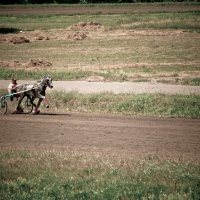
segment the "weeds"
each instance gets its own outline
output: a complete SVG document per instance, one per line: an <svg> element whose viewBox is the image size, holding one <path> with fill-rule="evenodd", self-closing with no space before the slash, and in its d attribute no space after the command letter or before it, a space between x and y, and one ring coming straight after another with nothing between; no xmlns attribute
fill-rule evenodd
<svg viewBox="0 0 200 200"><path fill-rule="evenodd" d="M100 76L104 78L104 81L122 81L145 82L150 82L151 80L156 78L158 82L172 84L189 85L200 86L200 78L183 78L179 77L179 73L183 73L198 72L200 71L200 67L196 66L166 66L150 67L142 66L140 67L129 67L121 69L101 69L97 71L87 70L83 70L79 69L75 70L41 70L36 72L33 70L17 70L5 68L0 68L0 79L5 79L3 80L11 79L14 77L19 80L34 80L39 79L44 76L48 74L52 76L54 80L87 80L88 77L93 76ZM169 77L171 79L166 79Z"/></svg>
<svg viewBox="0 0 200 200"><path fill-rule="evenodd" d="M115 94L111 93L89 94L83 94L75 92L69 92L55 91L47 94L50 106L50 111L63 112L74 112L95 113L104 114L106 113L111 114L132 115L155 116L170 117L193 118L200 118L200 96L196 95L178 95L156 94L137 94L139 95L131 94ZM8 92L5 90L0 90L0 96L4 95ZM44 109L43 104L41 109Z"/></svg>
<svg viewBox="0 0 200 200"><path fill-rule="evenodd" d="M19 151L5 151L0 153L1 167L0 189L1 195L0 199L77 199L142 199L146 198L151 199L181 199L198 199L199 195L200 168L198 164L187 162L174 161L157 159L143 159L139 160L118 158L88 154L83 154L72 152L41 152Z"/></svg>
<svg viewBox="0 0 200 200"><path fill-rule="evenodd" d="M141 94L137 95L131 94L114 94L110 93L92 94L82 94L74 92L67 93L58 91L49 94L49 98L51 103L52 103L51 107L61 111L84 112L106 113L132 115L158 116L173 117L198 118L200 118L200 96L196 95L175 95L153 94Z"/></svg>
<svg viewBox="0 0 200 200"><path fill-rule="evenodd" d="M17 79L25 80L29 80L42 79L40 78L48 74L52 76L54 79L55 80L77 80L83 78L85 78L94 74L93 72L87 71L78 70L74 71L73 70L63 71L42 70L40 71L34 72L36 71L16 70L12 69L0 68L0 79L11 79L14 77Z"/></svg>

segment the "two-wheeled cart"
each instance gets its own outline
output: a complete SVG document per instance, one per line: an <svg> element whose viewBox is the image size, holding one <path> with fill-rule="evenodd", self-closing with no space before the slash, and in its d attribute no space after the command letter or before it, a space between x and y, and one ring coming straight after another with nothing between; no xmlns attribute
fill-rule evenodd
<svg viewBox="0 0 200 200"><path fill-rule="evenodd" d="M8 111L8 105L7 100L11 98L11 97L16 98L17 98L17 96L28 91L31 91L29 90L24 90L26 91L21 91L16 93L6 94L8 95L1 96L0 101L0 114L3 115L1 114L6 114ZM30 99L25 95L23 98L21 103L20 106L24 114L26 114L31 113L33 109L33 105L30 103Z"/></svg>

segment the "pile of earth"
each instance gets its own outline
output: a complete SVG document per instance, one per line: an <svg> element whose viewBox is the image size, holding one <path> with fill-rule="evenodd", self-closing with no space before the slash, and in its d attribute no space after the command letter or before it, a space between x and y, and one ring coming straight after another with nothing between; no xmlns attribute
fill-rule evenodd
<svg viewBox="0 0 200 200"><path fill-rule="evenodd" d="M19 36L10 37L0 36L0 42L6 42L15 44L30 43L30 40L25 37L22 36L18 37Z"/></svg>
<svg viewBox="0 0 200 200"><path fill-rule="evenodd" d="M24 31L20 31L19 33L13 34L0 35L0 43L10 43L17 44L28 43L37 41L54 40L74 40L78 41L83 40L88 38L88 36L91 32L102 31L104 30L104 26L97 22L80 22L78 23L73 25L65 29L56 29L44 30Z"/></svg>
<svg viewBox="0 0 200 200"><path fill-rule="evenodd" d="M74 32L76 33L68 34L68 39L79 40L83 40L87 38L88 37L86 33L82 32Z"/></svg>
<svg viewBox="0 0 200 200"><path fill-rule="evenodd" d="M31 60L27 62L13 61L1 61L0 63L0 67L3 68L20 69L45 69L50 68L52 67L52 63L49 62L42 59L31 59Z"/></svg>
<svg viewBox="0 0 200 200"><path fill-rule="evenodd" d="M11 43L16 44L29 43L30 41L30 40L24 37L13 37L8 41Z"/></svg>
<svg viewBox="0 0 200 200"><path fill-rule="evenodd" d="M87 31L96 31L102 29L104 29L104 25L103 27L100 23L96 22L80 22L78 23L73 25L69 28L70 30L79 31L84 31L82 30Z"/></svg>

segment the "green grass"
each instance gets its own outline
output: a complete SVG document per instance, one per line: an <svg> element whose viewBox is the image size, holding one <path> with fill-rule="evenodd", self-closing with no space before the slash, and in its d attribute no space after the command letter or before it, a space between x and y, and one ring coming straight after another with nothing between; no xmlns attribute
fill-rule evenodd
<svg viewBox="0 0 200 200"><path fill-rule="evenodd" d="M154 116L161 117L189 118L200 118L200 95L178 95L156 94L116 94L110 93L84 94L73 92L54 91L48 93L47 97L49 101L50 108L49 111L54 112L73 112L92 113L103 114L126 115ZM7 94L6 90L0 89L0 96ZM40 109L45 109L43 104Z"/></svg>
<svg viewBox="0 0 200 200"><path fill-rule="evenodd" d="M130 115L156 116L169 117L195 118L200 118L200 96L196 95L175 95L153 94L140 94L136 95L132 94L115 94L111 93L91 94L82 94L74 92L65 93L65 92L56 91L48 94L49 101L51 102L50 107L56 111L65 112L79 112L98 113L102 113Z"/></svg>
<svg viewBox="0 0 200 200"><path fill-rule="evenodd" d="M32 15L28 14L16 15L0 15L0 24L13 27L14 26L25 31L38 29L45 30L55 28L66 28L72 25L81 21L96 21L102 24L108 29L115 29L119 28L124 24L128 25L127 28L132 29L142 29L146 28L159 29L177 29L194 30L199 31L200 29L199 23L200 21L199 17L200 13L199 11L189 11L191 12L175 13L148 13L116 14L105 15L101 14L85 14L63 15L59 14L55 15Z"/></svg>
<svg viewBox="0 0 200 200"><path fill-rule="evenodd" d="M104 69L96 71L82 70L81 69L77 70L49 70L41 70L37 71L31 70L17 70L4 68L0 68L0 79L5 80L9 80L15 78L18 80L38 80L42 77L48 74L52 76L54 80L87 80L88 77L95 76L99 76L104 77L104 81L122 81L145 82L150 82L152 78L157 78L157 82L165 83L170 84L191 85L196 86L200 86L200 78L178 78L178 72L184 72L199 71L200 68L195 66L184 66L178 67L180 66L168 67L149 67L143 66L139 67L134 68L134 67L119 69ZM159 78L160 74L167 74L175 79L168 80L162 79L162 77Z"/></svg>
<svg viewBox="0 0 200 200"><path fill-rule="evenodd" d="M194 30L198 30L198 32L200 28L199 23L199 12L186 12L184 13L153 13L133 15L123 21L124 24L130 24L129 29L155 29L177 29ZM183 20L187 18L187 22Z"/></svg>
<svg viewBox="0 0 200 200"><path fill-rule="evenodd" d="M162 78L156 82L160 83L171 84L187 85L200 86L200 78L196 77L198 78L176 78L173 80L162 79Z"/></svg>
<svg viewBox="0 0 200 200"><path fill-rule="evenodd" d="M85 199L96 199L100 200L117 199L135 199L139 200L146 199L167 199L165 200L179 199L198 200L200 195L200 165L194 163L188 162L159 159L155 156L142 159L126 159L88 154L82 154L74 152L57 152L53 151L47 152L33 152L24 150L22 151L0 151L0 199L5 200L15 199L19 200L24 199Z"/></svg>
<svg viewBox="0 0 200 200"><path fill-rule="evenodd" d="M37 72L33 70L32 71L20 70L14 70L2 68L0 68L0 79L12 79L13 77L19 80L38 80L42 77L46 75L50 75L52 76L54 80L78 80L95 74L95 73L88 71L75 70L65 71L59 71L45 70L37 71Z"/></svg>

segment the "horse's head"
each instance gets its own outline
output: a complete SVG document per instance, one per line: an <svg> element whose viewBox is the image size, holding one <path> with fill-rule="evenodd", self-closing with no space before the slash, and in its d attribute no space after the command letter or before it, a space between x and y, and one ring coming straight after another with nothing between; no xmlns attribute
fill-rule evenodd
<svg viewBox="0 0 200 200"><path fill-rule="evenodd" d="M53 88L53 84L51 76L47 76L43 77L43 79L41 80L41 84L44 86L51 88Z"/></svg>

